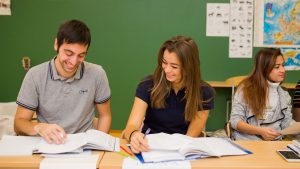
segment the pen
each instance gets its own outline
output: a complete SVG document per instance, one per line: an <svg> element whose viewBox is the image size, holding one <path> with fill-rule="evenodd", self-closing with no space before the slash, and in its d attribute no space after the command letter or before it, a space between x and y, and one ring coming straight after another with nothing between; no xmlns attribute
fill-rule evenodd
<svg viewBox="0 0 300 169"><path fill-rule="evenodd" d="M151 130L151 128L148 128L145 133L143 138L145 138L145 136L149 134Z"/></svg>

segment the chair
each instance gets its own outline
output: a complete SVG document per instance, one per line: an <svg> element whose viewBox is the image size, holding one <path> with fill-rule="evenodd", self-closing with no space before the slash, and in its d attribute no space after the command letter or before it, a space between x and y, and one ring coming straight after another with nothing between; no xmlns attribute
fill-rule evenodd
<svg viewBox="0 0 300 169"><path fill-rule="evenodd" d="M230 85L232 90L231 92L231 96L228 100L227 98L226 105L226 122L229 121L229 117L231 110L231 105L234 94L235 88L236 87L240 84L240 82L246 78L248 76L236 76L228 78L225 82Z"/></svg>
<svg viewBox="0 0 300 169"><path fill-rule="evenodd" d="M233 76L235 77L228 78L225 82L230 85L231 85L231 96L226 102L226 122L224 127L227 137L233 140L233 135L232 137L233 130L231 126L231 124L229 118L232 108L232 104L234 96L235 88L236 87L240 84L240 82L246 78L248 76Z"/></svg>

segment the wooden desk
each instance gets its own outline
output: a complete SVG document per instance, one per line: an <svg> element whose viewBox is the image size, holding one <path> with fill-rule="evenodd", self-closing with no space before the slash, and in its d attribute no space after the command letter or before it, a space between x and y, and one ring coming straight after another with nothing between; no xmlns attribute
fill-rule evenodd
<svg viewBox="0 0 300 169"><path fill-rule="evenodd" d="M209 83L212 87L219 88L231 88L232 86L232 84L228 83L227 83L224 81L207 81L207 83ZM282 86L287 88L288 89L294 89L296 85L296 83L283 83Z"/></svg>
<svg viewBox="0 0 300 169"><path fill-rule="evenodd" d="M290 142L286 141L236 141L236 143L253 152L254 153L250 155L238 156L229 156L218 158L214 157L212 158L200 159L191 161L192 168L195 169L253 169L251 168L260 169L300 169L300 163L289 163L287 162L277 154L276 150L285 148ZM122 169L122 162L125 157L119 155L119 154L112 152L105 152L104 156L101 161L99 167L102 169Z"/></svg>
<svg viewBox="0 0 300 169"><path fill-rule="evenodd" d="M0 157L0 168L5 168L22 169L39 169L40 162L44 158L37 154L35 154L31 156L24 156L4 157ZM93 154L99 154L98 163L97 167L99 168L99 164L104 154L104 152L102 151L94 151Z"/></svg>

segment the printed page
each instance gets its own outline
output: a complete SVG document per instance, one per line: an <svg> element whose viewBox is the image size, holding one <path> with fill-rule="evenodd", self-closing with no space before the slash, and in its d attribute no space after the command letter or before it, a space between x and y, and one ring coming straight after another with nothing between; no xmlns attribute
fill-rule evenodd
<svg viewBox="0 0 300 169"><path fill-rule="evenodd" d="M119 151L120 144L119 143L119 138L116 138L110 135L105 133L98 130L90 129L85 134L85 138L87 143L89 144L83 147L89 149L94 149L112 151Z"/></svg>
<svg viewBox="0 0 300 169"><path fill-rule="evenodd" d="M122 169L191 169L191 165L189 161L174 161L168 162L150 163L142 163L138 161L140 160L135 160L129 157L123 160Z"/></svg>
<svg viewBox="0 0 300 169"><path fill-rule="evenodd" d="M280 131L279 131L282 135L295 134L299 134L300 132L300 122L294 122L291 126L284 129Z"/></svg>
<svg viewBox="0 0 300 169"><path fill-rule="evenodd" d="M68 133L66 142L63 144L50 144L46 142L46 141L42 139L38 146L39 147L38 152L43 153L47 153L51 154L56 153L63 153L76 151L81 148L81 147L87 143L84 137L85 137L84 133L79 133L77 134L69 134Z"/></svg>
<svg viewBox="0 0 300 169"><path fill-rule="evenodd" d="M44 158L40 164L40 169L96 169L99 156L100 155L92 155L90 156L81 157L75 158L74 157L68 158Z"/></svg>
<svg viewBox="0 0 300 169"><path fill-rule="evenodd" d="M15 156L28 155L32 155L32 153L41 139L41 137L23 136L15 136L5 135L2 138L1 142L0 140L0 156Z"/></svg>

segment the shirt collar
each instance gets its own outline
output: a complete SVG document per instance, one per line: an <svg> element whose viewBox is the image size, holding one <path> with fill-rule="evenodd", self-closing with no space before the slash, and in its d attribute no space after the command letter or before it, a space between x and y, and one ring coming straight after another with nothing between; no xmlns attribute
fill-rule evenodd
<svg viewBox="0 0 300 169"><path fill-rule="evenodd" d="M71 82L75 79L79 80L80 79L83 77L84 69L84 62L81 63L78 68L74 76L70 78L66 78L59 75L55 66L54 60L56 59L56 55L49 63L49 70L50 76L52 80L60 80L64 81Z"/></svg>

